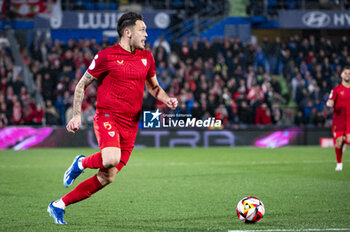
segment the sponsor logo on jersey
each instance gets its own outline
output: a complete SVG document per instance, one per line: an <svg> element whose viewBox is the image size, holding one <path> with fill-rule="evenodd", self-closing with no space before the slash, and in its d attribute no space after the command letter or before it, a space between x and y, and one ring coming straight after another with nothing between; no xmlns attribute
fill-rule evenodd
<svg viewBox="0 0 350 232"><path fill-rule="evenodd" d="M123 65L124 64L124 60L119 61L121 60L117 60L117 62L119 65Z"/></svg>
<svg viewBox="0 0 350 232"><path fill-rule="evenodd" d="M146 65L147 67L147 59L141 59L141 60L145 67Z"/></svg>

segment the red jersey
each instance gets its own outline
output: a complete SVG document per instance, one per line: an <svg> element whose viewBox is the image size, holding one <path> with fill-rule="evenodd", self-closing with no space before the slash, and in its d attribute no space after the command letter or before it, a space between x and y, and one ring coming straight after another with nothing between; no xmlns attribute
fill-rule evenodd
<svg viewBox="0 0 350 232"><path fill-rule="evenodd" d="M145 84L145 79L155 76L155 61L150 51L146 50L142 51L137 49L135 53L131 53L125 50L118 44L100 51L94 58L87 71L92 76L98 80L96 113L111 114L111 116L116 117L118 122L124 127L133 128L137 128L140 117L142 106L143 95Z"/></svg>
<svg viewBox="0 0 350 232"><path fill-rule="evenodd" d="M333 115L333 127L335 126L334 130L341 131L349 131L350 129L350 88L346 88L344 85L340 84L334 88L333 89L330 94L329 99L334 101L334 107L333 105L334 110Z"/></svg>

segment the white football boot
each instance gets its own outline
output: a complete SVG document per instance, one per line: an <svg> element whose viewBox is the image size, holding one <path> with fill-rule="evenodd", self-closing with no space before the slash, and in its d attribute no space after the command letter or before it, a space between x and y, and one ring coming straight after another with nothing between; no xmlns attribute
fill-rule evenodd
<svg viewBox="0 0 350 232"><path fill-rule="evenodd" d="M342 171L343 165L342 163L337 163L335 170L336 171Z"/></svg>

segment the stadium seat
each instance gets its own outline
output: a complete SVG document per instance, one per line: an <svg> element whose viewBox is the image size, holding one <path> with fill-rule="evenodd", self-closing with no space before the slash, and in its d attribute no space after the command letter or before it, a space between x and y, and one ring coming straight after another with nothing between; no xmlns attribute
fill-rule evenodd
<svg viewBox="0 0 350 232"><path fill-rule="evenodd" d="M174 8L178 9L179 8L183 8L184 6L184 1L182 0L174 0L173 2L172 0L171 6Z"/></svg>
<svg viewBox="0 0 350 232"><path fill-rule="evenodd" d="M84 3L86 10L94 10L94 4L92 3Z"/></svg>
<svg viewBox="0 0 350 232"><path fill-rule="evenodd" d="M95 5L95 9L98 10L105 10L106 8L104 3L98 3L96 4Z"/></svg>
<svg viewBox="0 0 350 232"><path fill-rule="evenodd" d="M111 10L117 10L118 8L118 7L117 3L109 3L108 9Z"/></svg>

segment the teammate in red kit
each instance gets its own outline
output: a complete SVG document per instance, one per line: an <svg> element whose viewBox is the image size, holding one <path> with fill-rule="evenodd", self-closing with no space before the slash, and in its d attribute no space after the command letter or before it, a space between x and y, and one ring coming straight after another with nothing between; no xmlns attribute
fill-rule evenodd
<svg viewBox="0 0 350 232"><path fill-rule="evenodd" d="M66 224L63 217L65 207L89 197L113 181L116 175L127 163L134 146L141 111L144 88L146 84L148 90L157 100L161 101L172 109L176 109L178 102L176 98L170 98L159 85L156 76L154 59L150 51L145 50L146 26L141 15L133 12L129 12L122 15L118 21L117 31L120 38L120 43L100 51L94 58L91 64L75 88L73 108L73 117L68 123L66 127L68 131L74 133L78 130L81 123L81 107L85 89L96 79L98 83L96 113L94 120L94 129L101 151L87 157L80 155L75 158L72 164L64 174L63 183L68 188L85 168L99 169L97 174L79 184L76 188L60 199L49 204L48 211L57 224Z"/></svg>
<svg viewBox="0 0 350 232"><path fill-rule="evenodd" d="M336 171L341 171L343 166L342 161L343 148L350 140L350 66L346 66L343 70L341 74L341 83L333 89L331 93L327 102L327 107L333 107L334 110L333 115L332 133L334 138L335 150L337 161Z"/></svg>

